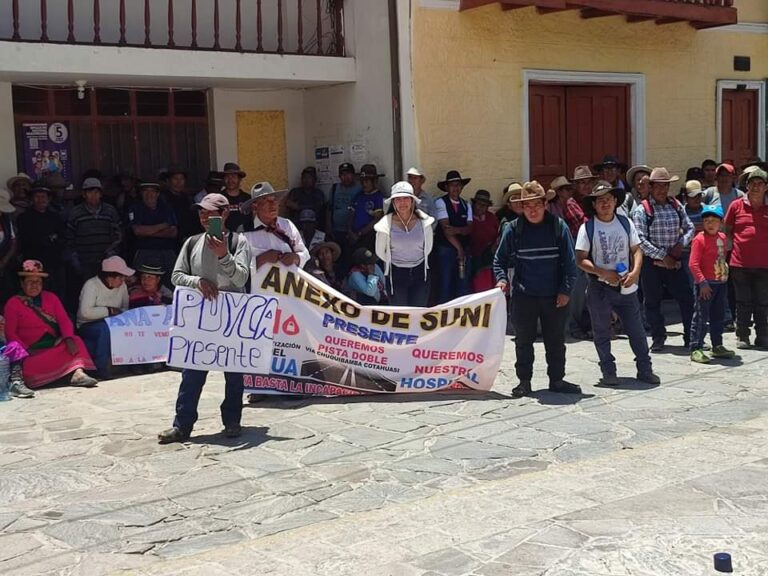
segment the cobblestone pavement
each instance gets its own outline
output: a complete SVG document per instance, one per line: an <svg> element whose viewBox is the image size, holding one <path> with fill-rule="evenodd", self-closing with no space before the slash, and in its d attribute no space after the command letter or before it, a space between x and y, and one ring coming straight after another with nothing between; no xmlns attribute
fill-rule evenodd
<svg viewBox="0 0 768 576"><path fill-rule="evenodd" d="M35 400L0 403L0 574L113 574L212 576L228 574L407 575L452 575L643 576L712 574L712 553L730 551L738 575L768 575L768 354L745 350L740 360L692 366L681 347L655 357L655 367L664 383L655 389L626 378L618 390L595 387L598 371L591 341L569 344L568 377L585 388L583 397L565 398L542 391L520 401L507 397L514 383L514 344L509 341L504 367L493 393L482 395L276 401L245 408L243 438L230 441L219 436L218 408L223 386L222 375L212 375L201 402L201 420L191 443L160 447L155 434L170 424L179 375L173 372L107 382L92 390L61 388L40 391ZM615 341L621 376L634 376L627 341ZM533 387L544 388L543 349L536 345L540 363Z"/></svg>

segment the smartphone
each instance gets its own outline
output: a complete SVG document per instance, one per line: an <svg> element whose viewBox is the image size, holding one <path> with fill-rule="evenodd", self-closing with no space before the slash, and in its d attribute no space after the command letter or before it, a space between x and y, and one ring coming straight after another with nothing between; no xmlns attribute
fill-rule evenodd
<svg viewBox="0 0 768 576"><path fill-rule="evenodd" d="M222 223L222 216L212 216L208 218L207 234L220 240L224 239L223 238Z"/></svg>

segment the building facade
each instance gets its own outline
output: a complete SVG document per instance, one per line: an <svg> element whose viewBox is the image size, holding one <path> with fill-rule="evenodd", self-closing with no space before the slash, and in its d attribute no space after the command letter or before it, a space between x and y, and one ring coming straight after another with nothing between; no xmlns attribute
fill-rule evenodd
<svg viewBox="0 0 768 576"><path fill-rule="evenodd" d="M313 0L262 2L255 0L80 0L32 2L13 0L0 0L0 140L6 153L0 160L0 173L12 175L28 166L30 125L63 125L69 133L69 178L75 186L82 171L95 167L107 177L126 170L149 178L172 162L189 167L191 184L199 184L209 170L237 160L248 173L248 183L268 179L278 186L295 185L304 166L315 164L315 149L327 147L339 153L332 161L354 158L358 162L373 162L391 170L394 160L391 61L387 3L374 0Z"/></svg>
<svg viewBox="0 0 768 576"><path fill-rule="evenodd" d="M487 188L499 196L503 186L513 180L537 178L547 182L558 174L572 174L575 165L596 163L606 154L613 154L629 164L665 165L680 176L706 158L740 163L766 152L766 79L768 75L768 3L763 0L444 0L422 0L413 4L411 15L413 124L418 155L425 170L438 175L454 167L473 179L472 186Z"/></svg>

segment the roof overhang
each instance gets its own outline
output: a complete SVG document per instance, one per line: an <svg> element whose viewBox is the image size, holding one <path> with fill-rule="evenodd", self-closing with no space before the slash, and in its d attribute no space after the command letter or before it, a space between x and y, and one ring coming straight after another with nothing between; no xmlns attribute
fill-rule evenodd
<svg viewBox="0 0 768 576"><path fill-rule="evenodd" d="M500 4L505 11L529 7L534 7L541 13L545 13L569 10L579 10L583 19L619 15L625 16L628 22L654 21L658 24L685 22L698 29L709 28L737 24L737 10L733 5L733 0L460 0L460 10L466 10L494 3Z"/></svg>

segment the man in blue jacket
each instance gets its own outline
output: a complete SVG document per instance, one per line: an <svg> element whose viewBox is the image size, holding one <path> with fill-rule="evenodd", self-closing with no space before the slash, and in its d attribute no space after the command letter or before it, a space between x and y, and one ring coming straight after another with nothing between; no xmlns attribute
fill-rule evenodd
<svg viewBox="0 0 768 576"><path fill-rule="evenodd" d="M540 320L546 353L550 392L581 394L580 386L565 381L565 342L564 329L568 314L568 304L577 274L573 244L569 230L563 221L546 210L546 202L554 197L554 191L546 192L537 181L525 183L520 199L516 202L522 202L523 216L506 226L494 259L494 272L498 288L508 292L507 269L514 268L512 294L516 335L516 369L519 385L513 389L512 395L517 398L530 394L534 359L533 345L537 335L537 326Z"/></svg>

